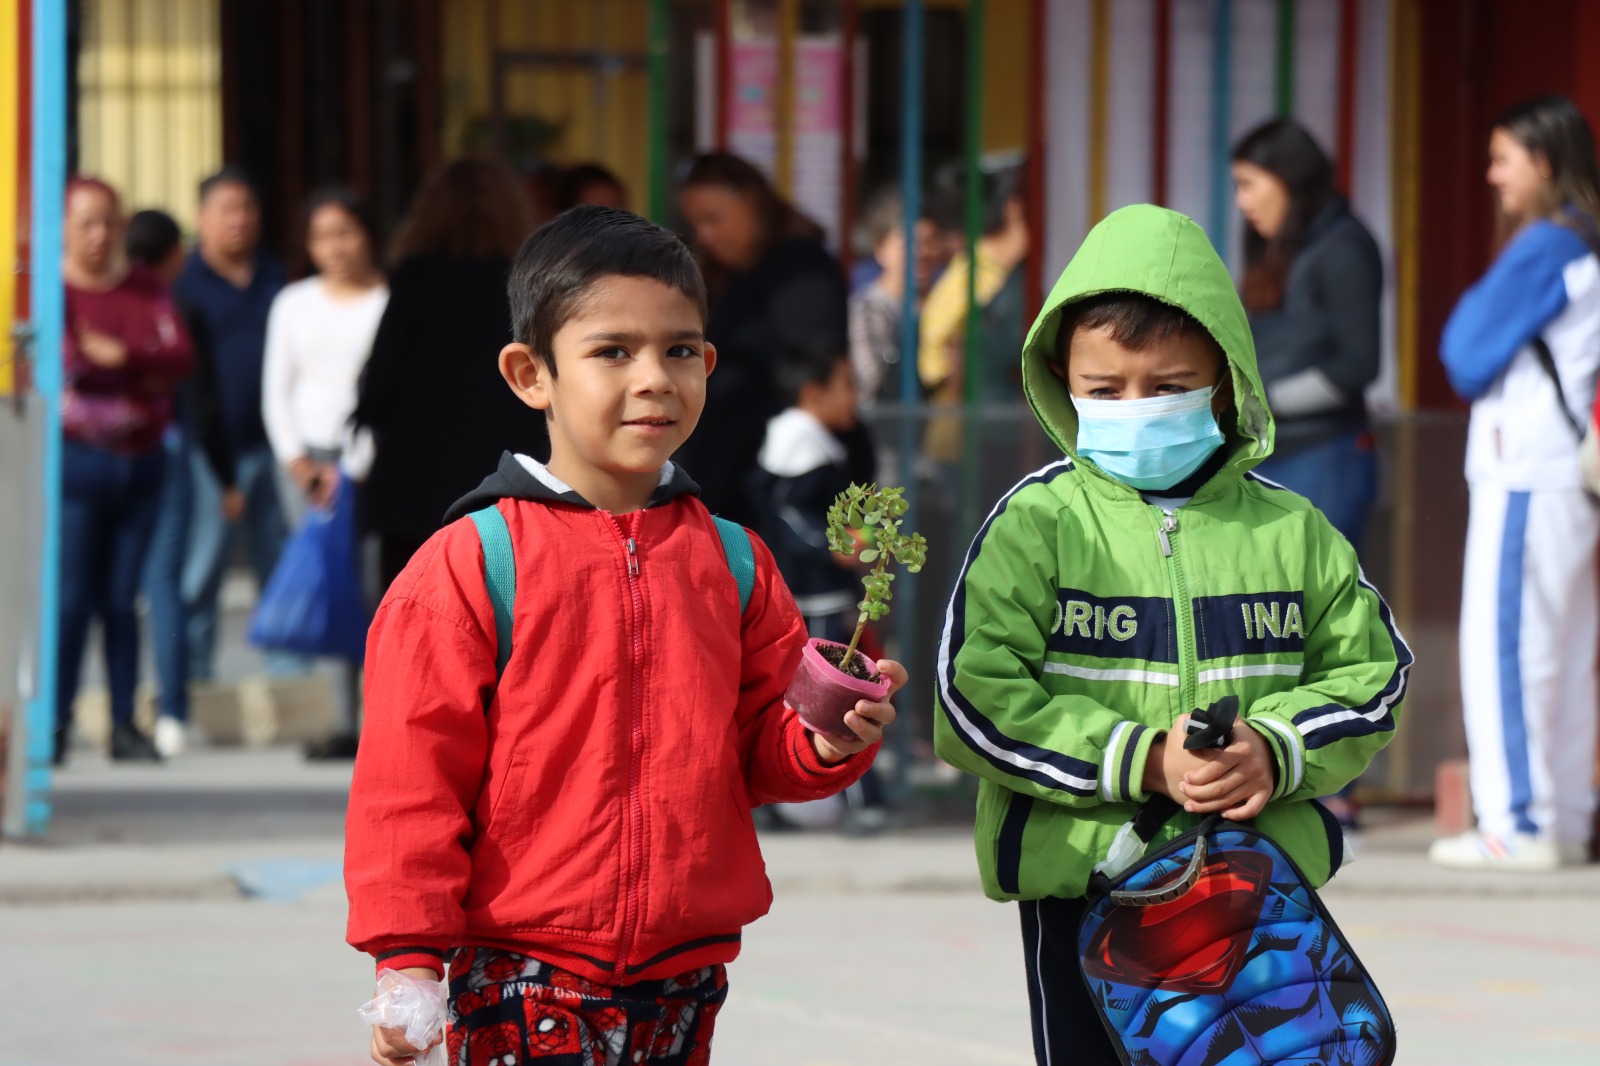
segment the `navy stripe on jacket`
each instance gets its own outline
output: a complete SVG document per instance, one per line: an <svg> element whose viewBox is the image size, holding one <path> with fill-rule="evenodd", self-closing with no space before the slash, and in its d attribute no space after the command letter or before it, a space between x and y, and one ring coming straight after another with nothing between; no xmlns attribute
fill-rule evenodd
<svg viewBox="0 0 1600 1066"><path fill-rule="evenodd" d="M967 575L995 521L1018 493L1034 485L1046 483L1074 466L1070 459L1062 459L1023 479L997 503L970 546L949 605L940 653L939 686L948 719L963 742L997 769L1044 787L1083 797L1093 797L1097 791L1098 767L1093 763L1009 737L976 707L957 687L955 663L965 639L965 584Z"/></svg>

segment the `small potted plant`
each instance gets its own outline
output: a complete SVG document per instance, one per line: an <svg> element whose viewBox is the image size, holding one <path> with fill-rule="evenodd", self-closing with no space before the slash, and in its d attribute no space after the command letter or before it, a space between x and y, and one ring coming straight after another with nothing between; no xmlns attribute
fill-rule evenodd
<svg viewBox="0 0 1600 1066"><path fill-rule="evenodd" d="M874 663L856 649L868 622L880 620L888 614L895 574L887 570L891 559L916 574L926 562L926 542L919 533L901 534L900 527L908 508L903 488L883 488L853 484L836 498L828 513L827 534L831 550L842 555L858 557L861 563L872 565L863 578L865 594L854 634L848 646L820 639L809 640L785 698L808 728L820 733L853 738L843 718L860 700L879 701L887 694L891 682L877 674Z"/></svg>

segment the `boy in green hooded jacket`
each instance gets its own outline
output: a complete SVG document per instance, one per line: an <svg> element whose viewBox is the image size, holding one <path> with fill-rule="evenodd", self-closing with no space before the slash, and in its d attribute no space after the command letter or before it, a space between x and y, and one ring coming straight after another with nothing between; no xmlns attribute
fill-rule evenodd
<svg viewBox="0 0 1600 1066"><path fill-rule="evenodd" d="M972 544L949 606L938 659L937 748L943 760L981 777L975 841L985 893L995 900L1020 900L1035 1051L1039 1063L1116 1064L1118 1060L1082 981L1076 940L1088 879L1122 825L1154 794L1169 795L1182 808L1153 841L1151 851L1213 813L1255 825L1279 842L1314 884L1325 883L1344 857L1341 827L1315 800L1352 781L1394 733L1413 658L1380 596L1362 575L1353 549L1307 500L1249 472L1272 451L1273 430L1245 313L1210 239L1193 221L1170 210L1144 205L1117 210L1094 228L1057 283L1023 345L1023 387L1037 418L1067 456L1023 480L998 502ZM1237 696L1241 715L1227 748L1186 752L1181 742L1188 713Z"/></svg>

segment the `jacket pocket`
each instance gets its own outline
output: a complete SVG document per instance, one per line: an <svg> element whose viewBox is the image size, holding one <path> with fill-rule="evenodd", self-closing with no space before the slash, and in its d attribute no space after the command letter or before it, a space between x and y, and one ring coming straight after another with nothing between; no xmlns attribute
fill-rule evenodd
<svg viewBox="0 0 1600 1066"><path fill-rule="evenodd" d="M1012 792L996 840L996 877L1000 891L1013 895L1020 894L1020 869L1024 832L1034 801L1033 797L1024 794Z"/></svg>
<svg viewBox="0 0 1600 1066"><path fill-rule="evenodd" d="M521 755L514 755L507 765L506 770L493 781L487 796L487 803L480 802L474 813L474 833L468 850L470 859L476 862L484 848L499 835L504 818L514 815L516 802L519 792L519 783L527 772L526 758Z"/></svg>

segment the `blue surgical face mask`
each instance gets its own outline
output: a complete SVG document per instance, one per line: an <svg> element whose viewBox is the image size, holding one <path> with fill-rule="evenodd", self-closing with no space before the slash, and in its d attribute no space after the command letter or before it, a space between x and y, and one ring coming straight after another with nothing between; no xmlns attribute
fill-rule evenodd
<svg viewBox="0 0 1600 1066"><path fill-rule="evenodd" d="M1099 400L1072 396L1078 417L1077 452L1109 475L1139 490L1161 490L1171 488L1198 470L1220 447L1224 439L1211 409L1215 387L1137 400Z"/></svg>

